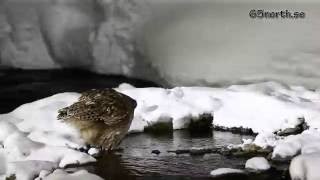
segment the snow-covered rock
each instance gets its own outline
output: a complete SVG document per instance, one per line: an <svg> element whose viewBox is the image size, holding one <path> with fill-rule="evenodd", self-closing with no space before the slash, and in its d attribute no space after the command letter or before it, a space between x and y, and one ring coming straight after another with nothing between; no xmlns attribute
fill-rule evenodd
<svg viewBox="0 0 320 180"><path fill-rule="evenodd" d="M79 94L75 93L62 93L31 103L22 105L12 112L8 114L0 115L0 145L0 176L6 177L13 175L18 179L24 180L28 180L38 176L41 171L45 170L49 172L57 168L63 168L69 164L83 164L96 161L95 159L89 155L75 150L72 148L78 148L84 145L84 143L81 139L78 131L57 120L56 118L58 109L68 106L77 101Z"/></svg>
<svg viewBox="0 0 320 180"><path fill-rule="evenodd" d="M216 177L228 174L242 174L246 173L244 171L239 169L225 168L220 168L216 169L210 172L210 174L212 177Z"/></svg>
<svg viewBox="0 0 320 180"><path fill-rule="evenodd" d="M67 180L103 180L103 179L96 175L89 173L85 170L80 170L76 172L72 173L71 174L59 169L57 170L56 170L52 173L48 175L41 178L41 179L46 180L56 180L60 179Z"/></svg>
<svg viewBox="0 0 320 180"><path fill-rule="evenodd" d="M289 170L290 172L291 179L296 180L316 180L320 179L320 174L319 170L320 164L320 151L316 152L318 153L313 153L300 155L296 157L291 161Z"/></svg>
<svg viewBox="0 0 320 180"><path fill-rule="evenodd" d="M290 158L300 153L305 154L313 153L318 152L320 153L320 131L315 129L311 129L313 130L308 130L298 135L295 135L289 136L283 139L278 141L277 144L274 149L272 156L272 158L282 158L287 159L285 158Z"/></svg>
<svg viewBox="0 0 320 180"><path fill-rule="evenodd" d="M268 161L263 157L254 157L246 161L245 168L250 170L263 171L270 169L271 166L270 165Z"/></svg>
<svg viewBox="0 0 320 180"><path fill-rule="evenodd" d="M272 133L278 130L287 127L293 127L300 123L299 118L304 117L307 124L315 128L320 126L320 94L316 92L305 89L303 90L273 82L267 82L248 85L232 86L225 88L189 87L177 87L172 89L152 88L137 88L119 89L119 91L130 96L138 101L138 107L136 108L134 120L130 130L135 131L143 130L144 126L160 121L173 121L173 129L180 129L187 126L191 118L196 119L202 114L211 114L214 118L214 125L226 127L237 127L250 128L257 133Z"/></svg>

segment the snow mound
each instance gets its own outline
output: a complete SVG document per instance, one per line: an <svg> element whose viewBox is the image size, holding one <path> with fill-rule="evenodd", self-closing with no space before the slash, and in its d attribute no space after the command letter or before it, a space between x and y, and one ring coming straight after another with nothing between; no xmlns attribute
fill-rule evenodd
<svg viewBox="0 0 320 180"><path fill-rule="evenodd" d="M244 174L244 171L238 169L226 168L219 168L217 169L216 169L210 172L210 174L211 176L216 177L228 174Z"/></svg>
<svg viewBox="0 0 320 180"><path fill-rule="evenodd" d="M291 179L312 180L316 180L320 179L320 174L319 170L320 164L320 152L318 152L316 153L306 154L300 155L294 158L291 162L289 170L290 172Z"/></svg>
<svg viewBox="0 0 320 180"><path fill-rule="evenodd" d="M71 105L79 98L79 94L75 93L63 93L30 103L19 107L11 113L0 115L0 176L2 177L14 175L17 179L25 180L32 179L38 176L41 171L45 170L49 172L57 168L63 168L70 164L84 164L90 162L95 162L94 158L84 153L74 150L74 148L78 148L84 145L84 141L80 139L79 132L56 119L58 109Z"/></svg>
<svg viewBox="0 0 320 180"><path fill-rule="evenodd" d="M267 160L263 157L255 157L253 158L252 158L248 160L247 161L245 165L246 170L247 169L260 171L264 171L270 169L270 165Z"/></svg>
<svg viewBox="0 0 320 180"><path fill-rule="evenodd" d="M305 119L306 123L312 127L320 127L320 92L312 91L303 88L294 86L290 87L275 82L257 83L256 84L231 86L227 88L189 87L177 87L172 89L154 88L126 88L122 87L119 91L137 100L138 104L130 131L143 131L143 128L156 122L169 121L173 121L173 129L181 129L187 127L191 119L196 119L203 114L211 114L214 118L214 125L226 127L236 127L251 128L255 133L268 132L274 132L281 129L294 127L299 123L301 118Z"/></svg>
<svg viewBox="0 0 320 180"><path fill-rule="evenodd" d="M278 141L277 144L274 149L272 156L272 158L278 158L276 157L283 158L289 158L293 157L301 152L301 154L306 154L318 152L320 153L320 134L319 130L312 129L310 130L304 131L304 132L298 135L289 136L283 139Z"/></svg>
<svg viewBox="0 0 320 180"><path fill-rule="evenodd" d="M62 170L58 169L51 174L47 176L41 177L41 179L46 180L55 180L59 179L68 180L101 180L103 179L93 174L88 173L86 170L80 170L76 172L70 174ZM38 179L40 180L40 178Z"/></svg>

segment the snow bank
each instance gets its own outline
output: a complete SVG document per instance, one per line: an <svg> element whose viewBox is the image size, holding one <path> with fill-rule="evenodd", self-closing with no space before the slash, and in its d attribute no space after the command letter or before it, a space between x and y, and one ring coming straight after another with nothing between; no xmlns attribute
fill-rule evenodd
<svg viewBox="0 0 320 180"><path fill-rule="evenodd" d="M230 0L226 3L221 0L204 0L200 1L180 0L99 0L95 1L85 0L80 1L58 0L14 0L0 2L0 47L1 65L30 69L73 67L80 66L101 73L112 73L134 75L147 71L151 68L138 65L143 57L158 70L164 79L174 85L232 84L242 82L254 82L270 79L313 87L319 87L319 49L320 43L318 34L320 27L318 20L320 16L318 3L309 3L299 0L299 6L287 0L280 2L273 0L268 2L247 0L241 2ZM253 19L249 17L249 11L255 8L259 9L301 11L306 13L306 19ZM137 44L142 44L145 54L137 57L138 49ZM143 30L138 27L147 18L147 24ZM140 31L141 37L137 36L136 31ZM146 10L152 12L145 15ZM143 78L151 78L147 74Z"/></svg>
<svg viewBox="0 0 320 180"><path fill-rule="evenodd" d="M140 3L133 0L100 0L96 1L86 0L81 1L29 0L16 0L0 2L0 63L2 65L26 69L41 69L71 67L82 67L96 72L109 74L111 73L132 75L134 67L137 63L135 57L138 50L135 44L135 37L137 28L143 21L143 14L144 12L141 8Z"/></svg>
<svg viewBox="0 0 320 180"><path fill-rule="evenodd" d="M226 168L219 168L217 169L216 169L210 172L210 174L211 176L216 177L228 174L244 174L244 171L238 169Z"/></svg>
<svg viewBox="0 0 320 180"><path fill-rule="evenodd" d="M56 180L60 179L67 180L101 180L103 179L93 174L88 173L86 170L80 170L76 172L72 173L71 174L59 169L57 171L56 169L53 173L46 176L41 177L41 179L39 177L39 180L42 180L40 179L47 180Z"/></svg>
<svg viewBox="0 0 320 180"><path fill-rule="evenodd" d="M267 160L263 157L255 157L253 158L252 158L246 161L245 168L247 169L260 171L264 171L270 169L270 165Z"/></svg>
<svg viewBox="0 0 320 180"><path fill-rule="evenodd" d="M320 179L320 174L319 170L320 164L320 151L316 152L318 153L313 153L300 155L294 158L291 162L289 170L290 172L291 179L312 180L316 180Z"/></svg>
<svg viewBox="0 0 320 180"><path fill-rule="evenodd" d="M214 118L214 125L229 127L239 127L250 128L255 132L259 133L264 132L274 132L278 130L296 126L300 122L299 118L304 117L307 123L313 127L320 127L320 93L308 90L301 87L291 87L273 82L268 82L249 85L233 86L226 88L187 87L177 87L172 89L152 88L145 88L141 89L135 88L120 88L119 91L130 96L138 101L138 107L136 108L134 120L130 130L133 131L142 131L144 127L155 122L164 121L172 121L174 129L186 128L191 119L196 119L202 114L211 114Z"/></svg>
<svg viewBox="0 0 320 180"><path fill-rule="evenodd" d="M8 114L0 115L0 170L0 174L2 177L15 175L17 179L25 180L32 179L38 176L41 171L45 170L49 172L57 168L63 168L69 164L82 164L96 161L93 157L75 150L72 148L78 148L84 145L84 142L81 140L78 132L65 124L60 122L56 118L58 109L71 105L79 98L79 94L73 93L62 93L31 103L23 105L12 112Z"/></svg>

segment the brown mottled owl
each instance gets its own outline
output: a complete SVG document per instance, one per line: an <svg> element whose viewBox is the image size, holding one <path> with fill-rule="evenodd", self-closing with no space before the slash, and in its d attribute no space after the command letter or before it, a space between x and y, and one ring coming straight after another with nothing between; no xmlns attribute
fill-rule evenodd
<svg viewBox="0 0 320 180"><path fill-rule="evenodd" d="M101 147L106 150L113 150L118 146L126 134L131 124L134 114L134 110L137 105L136 101L128 96L111 89L94 90L96 89L84 92L79 99L79 101L68 107L59 110L58 119L70 124L79 130L82 137L88 144Z"/></svg>

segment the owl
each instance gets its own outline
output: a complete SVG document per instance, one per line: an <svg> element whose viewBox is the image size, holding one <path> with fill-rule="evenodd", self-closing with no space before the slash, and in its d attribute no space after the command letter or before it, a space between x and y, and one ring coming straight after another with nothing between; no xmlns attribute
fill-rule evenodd
<svg viewBox="0 0 320 180"><path fill-rule="evenodd" d="M112 89L94 89L82 93L78 102L76 102L70 106L59 110L57 119L69 124L79 130L81 137L90 145L103 148L108 151L115 149L127 133L132 121L134 115L134 111L137 105L136 101L127 95L120 93Z"/></svg>

